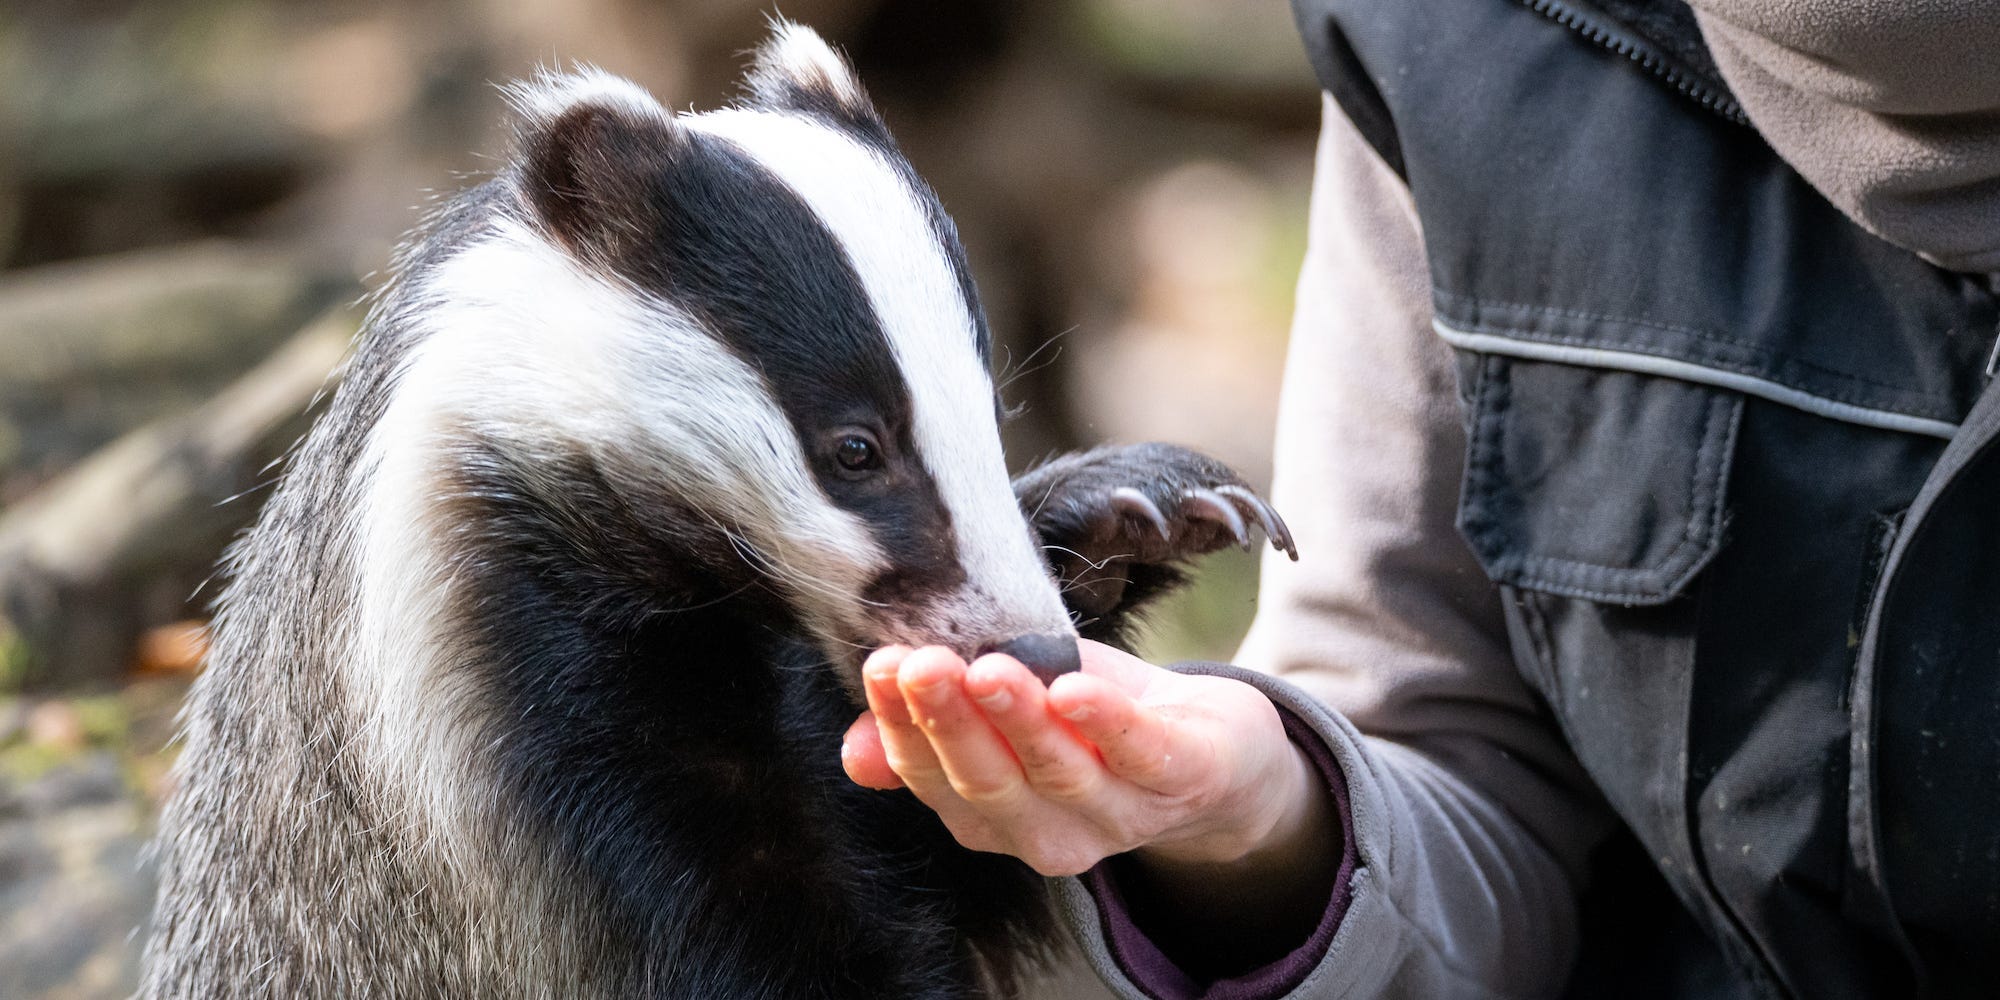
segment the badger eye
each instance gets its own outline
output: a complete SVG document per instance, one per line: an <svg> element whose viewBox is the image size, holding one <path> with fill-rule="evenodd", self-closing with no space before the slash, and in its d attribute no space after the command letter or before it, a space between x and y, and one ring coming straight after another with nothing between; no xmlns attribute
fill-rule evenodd
<svg viewBox="0 0 2000 1000"><path fill-rule="evenodd" d="M857 433L850 433L839 438L834 444L834 458L841 468L850 472L864 472L881 467L881 459L878 446L869 436Z"/></svg>

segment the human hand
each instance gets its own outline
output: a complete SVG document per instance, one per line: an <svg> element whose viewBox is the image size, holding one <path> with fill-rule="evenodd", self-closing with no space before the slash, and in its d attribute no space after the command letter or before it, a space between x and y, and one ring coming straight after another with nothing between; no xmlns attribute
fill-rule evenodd
<svg viewBox="0 0 2000 1000"><path fill-rule="evenodd" d="M1082 671L1060 676L1046 688L1018 660L992 653L970 664L942 647L887 647L872 654L862 669L869 710L847 731L842 760L851 779L870 788L908 787L939 815L956 839L970 849L1013 854L1044 875L1080 874L1106 857L1138 849L1142 861L1171 869L1223 866L1270 868L1307 844L1323 846L1329 814L1316 775L1287 737L1276 709L1260 691L1232 679L1169 672L1108 646L1081 641Z"/></svg>

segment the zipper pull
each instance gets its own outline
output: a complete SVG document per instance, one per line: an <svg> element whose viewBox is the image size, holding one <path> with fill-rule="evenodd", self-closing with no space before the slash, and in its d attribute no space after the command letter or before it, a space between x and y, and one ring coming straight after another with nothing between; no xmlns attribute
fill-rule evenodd
<svg viewBox="0 0 2000 1000"><path fill-rule="evenodd" d="M1990 379L2000 374L2000 325L1996 325L1995 342L1987 360L1985 368L1985 375ZM2000 299L2000 271L1986 275L1986 283L1990 292L1995 298Z"/></svg>

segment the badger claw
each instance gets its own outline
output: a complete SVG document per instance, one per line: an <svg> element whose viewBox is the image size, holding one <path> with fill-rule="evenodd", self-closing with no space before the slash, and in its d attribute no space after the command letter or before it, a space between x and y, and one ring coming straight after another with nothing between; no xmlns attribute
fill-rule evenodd
<svg viewBox="0 0 2000 1000"><path fill-rule="evenodd" d="M1062 591L1064 603L1086 637L1121 641L1133 611L1179 585L1193 561L1232 543L1251 550L1260 529L1276 549L1298 559L1293 536L1278 513L1226 465L1206 456L1174 445L1152 444L1109 446L1054 459L1022 475L1014 484L1016 497Z"/></svg>
<svg viewBox="0 0 2000 1000"><path fill-rule="evenodd" d="M1188 509L1190 516L1211 521L1227 527L1237 544L1248 550L1252 543L1242 516L1228 498L1214 490L1204 489L1192 489L1184 492L1183 501Z"/></svg>
<svg viewBox="0 0 2000 1000"><path fill-rule="evenodd" d="M1214 492L1228 497L1255 516L1263 528L1274 549L1285 553L1291 561L1298 561L1298 554L1294 540L1284 520L1269 503L1248 488L1232 484L1216 487Z"/></svg>
<svg viewBox="0 0 2000 1000"><path fill-rule="evenodd" d="M1122 514L1138 517L1147 521L1155 527L1163 541L1171 540L1171 531L1167 519L1156 504L1143 493L1133 487L1118 487L1111 491L1110 495L1113 508Z"/></svg>

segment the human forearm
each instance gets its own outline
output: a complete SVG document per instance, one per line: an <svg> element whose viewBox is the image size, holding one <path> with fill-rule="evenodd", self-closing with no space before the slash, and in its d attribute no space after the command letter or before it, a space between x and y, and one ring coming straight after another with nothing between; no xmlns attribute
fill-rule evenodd
<svg viewBox="0 0 2000 1000"><path fill-rule="evenodd" d="M1569 964L1575 940L1573 885L1553 856L1508 811L1437 763L1394 742L1363 736L1312 698L1284 681L1220 664L1187 664L1176 668L1235 677L1265 692L1297 726L1297 742L1314 744L1336 779L1336 814L1347 832L1331 891L1322 897L1317 925L1267 945L1286 949L1261 967L1226 969L1212 939L1181 939L1153 931L1144 896L1128 896L1132 881L1114 870L1063 883L1058 897L1099 975L1125 1000L1198 995L1301 1000L1545 996L1557 988Z"/></svg>
<svg viewBox="0 0 2000 1000"><path fill-rule="evenodd" d="M1320 924L1267 943L1271 965L1228 977L1229 996L1424 997L1547 995L1559 987L1577 936L1573 876L1607 824L1583 777L1511 661L1498 595L1458 536L1454 523L1465 445L1454 390L1451 352L1429 330L1428 272L1407 190L1338 111L1330 108L1314 196L1312 242L1301 284L1280 418L1274 491L1301 542L1301 562L1265 563L1258 621L1238 660L1265 673L1232 671L1297 719L1338 765L1351 835L1335 859L1354 870L1324 896ZM1123 899L1118 891L1139 881L1121 870L1112 885L1072 885L1063 897L1101 971L1125 997L1176 996L1176 976L1208 980L1230 955L1213 937L1175 936L1172 924L1205 920L1201 899ZM1132 925L1157 929L1153 940L1133 942Z"/></svg>
<svg viewBox="0 0 2000 1000"><path fill-rule="evenodd" d="M1241 845L1203 851L1172 843L1145 847L1112 862L1106 874L1120 882L1138 926L1155 939L1169 955L1200 956L1188 973L1205 980L1228 977L1272 963L1308 937L1319 923L1336 891L1344 842L1340 816L1325 773L1295 743L1274 801L1281 807L1267 822L1252 822Z"/></svg>

